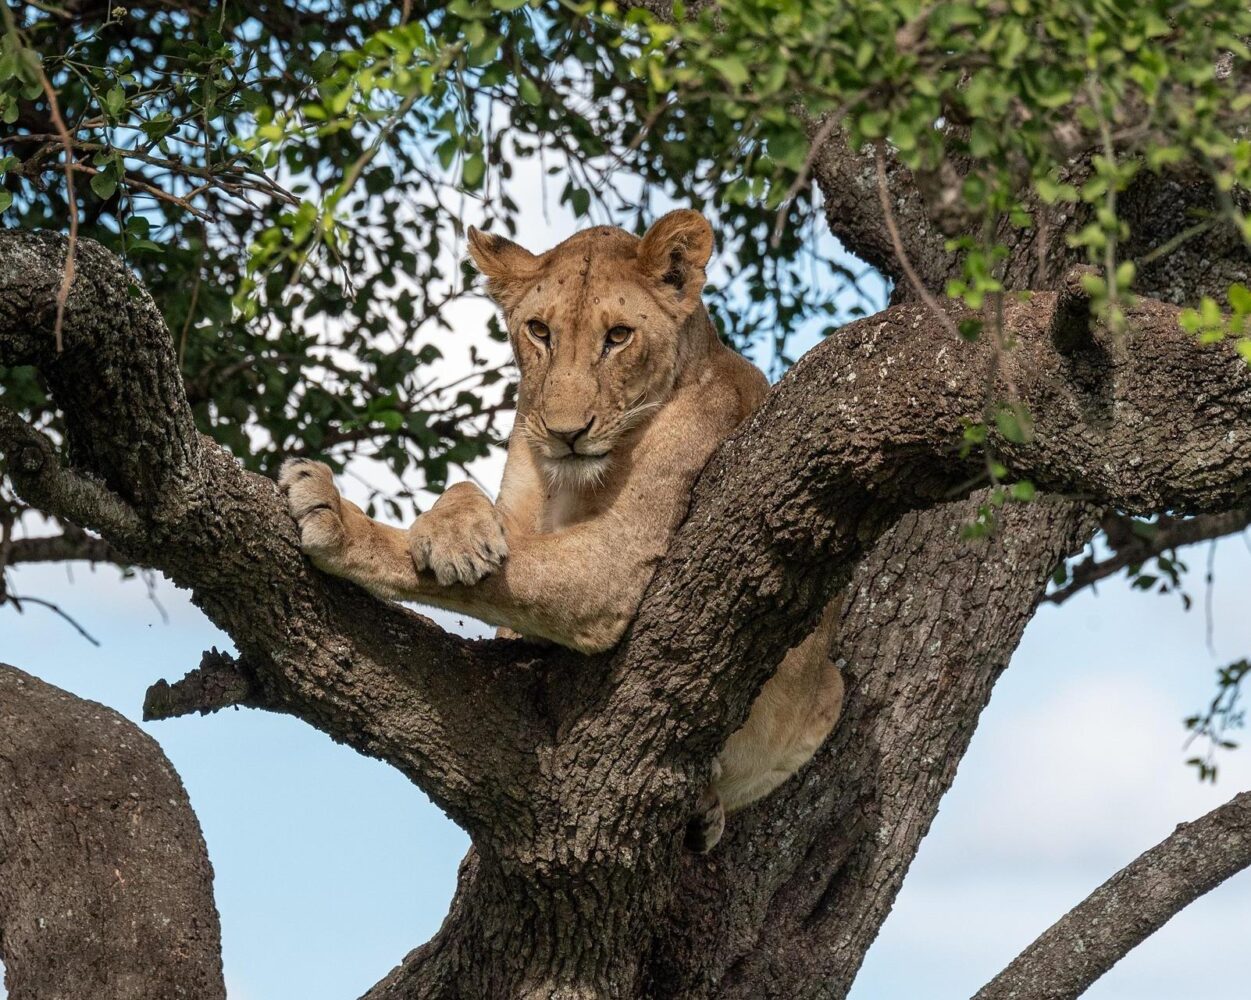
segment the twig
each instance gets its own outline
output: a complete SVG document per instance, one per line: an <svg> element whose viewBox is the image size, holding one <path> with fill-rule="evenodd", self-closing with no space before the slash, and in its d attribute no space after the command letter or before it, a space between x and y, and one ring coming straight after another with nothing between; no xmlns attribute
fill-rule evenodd
<svg viewBox="0 0 1251 1000"><path fill-rule="evenodd" d="M901 268L915 291L927 307L933 311L946 330L958 340L960 336L958 328L930 291L925 287L914 267L904 247L890 202L884 155L880 141L875 146L875 160L879 201L883 212L885 224Z"/></svg>
<svg viewBox="0 0 1251 1000"><path fill-rule="evenodd" d="M1113 540L1114 555L1100 562L1091 555L1073 569L1069 583L1043 598L1048 603L1061 604L1080 591L1133 565L1140 565L1153 557L1181 547L1243 531L1251 524L1251 510L1237 510L1203 515L1176 521L1166 517L1156 523L1154 534L1150 538L1118 528L1124 521L1116 516L1104 519L1104 531L1111 536L1124 532L1123 541Z"/></svg>
<svg viewBox="0 0 1251 1000"><path fill-rule="evenodd" d="M21 596L9 593L8 599L19 613L23 613L23 603L31 603L46 607L69 623L81 635L94 646L98 647L102 644L85 630L83 626L56 604L40 598L28 596Z"/></svg>
<svg viewBox="0 0 1251 1000"><path fill-rule="evenodd" d="M95 563L106 562L122 566L130 565L131 561L107 541L93 537L75 526L66 524L62 534L58 535L9 539L7 556L0 560L0 564L13 565L28 563L65 562L79 560Z"/></svg>
<svg viewBox="0 0 1251 1000"><path fill-rule="evenodd" d="M178 353L178 361L179 371L183 369L188 336L193 320L202 278L201 269L197 267L196 276L190 296L185 319L180 335Z"/></svg>
<svg viewBox="0 0 1251 1000"><path fill-rule="evenodd" d="M800 192L806 185L816 158L825 144L844 117L851 103L846 101L842 106L829 114L810 142L810 146L800 170L787 191L777 211L769 245L776 250L780 243L788 210Z"/></svg>
<svg viewBox="0 0 1251 1000"><path fill-rule="evenodd" d="M1216 224L1217 219L1206 219L1176 234L1164 243L1156 247L1135 261L1135 268L1140 271L1156 260L1169 254L1187 241L1208 231Z"/></svg>
<svg viewBox="0 0 1251 1000"><path fill-rule="evenodd" d="M1120 294L1117 264L1118 233L1114 230L1105 234L1104 263L1108 308L1106 319L1114 334L1119 337L1124 331L1124 316L1119 302ZM1097 118L1103 147L1103 154L1110 171L1116 162L1116 152L1110 126L1104 113L1101 100L1102 88L1096 90L1097 82L1093 76L1087 76L1086 87L1090 100L1090 106ZM1106 216L1115 220L1117 208L1117 185L1109 181L1104 201Z"/></svg>
<svg viewBox="0 0 1251 1000"><path fill-rule="evenodd" d="M295 286L305 265L313 251L322 243L327 228L327 211L333 212L343 198L351 191L361 174L377 155L391 134L421 94L415 92L403 100L387 122L381 128L370 144L349 167L340 183L327 201L330 207L319 214L314 231L296 262L286 286L286 291Z"/></svg>
<svg viewBox="0 0 1251 1000"><path fill-rule="evenodd" d="M40 62L37 67L42 89L49 103L49 113L64 150L64 169L69 220L69 230L66 257L61 283L56 298L56 312L54 324L55 349L59 355L63 349L63 329L64 313L69 293L74 279L79 219L73 176L75 167L73 140L62 116L55 91ZM6 18L12 27L12 19L6 4Z"/></svg>
<svg viewBox="0 0 1251 1000"><path fill-rule="evenodd" d="M169 193L160 188L139 179L128 173L125 178L126 185L135 187L160 200L174 205L202 220L207 220L211 217L207 213L193 205L186 199ZM74 163L72 170L94 175L101 173L99 169L80 163ZM72 226L71 233L76 230Z"/></svg>

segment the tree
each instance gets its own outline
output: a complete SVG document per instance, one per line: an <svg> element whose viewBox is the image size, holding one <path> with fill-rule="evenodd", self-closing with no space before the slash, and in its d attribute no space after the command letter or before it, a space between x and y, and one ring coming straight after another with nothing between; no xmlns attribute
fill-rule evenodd
<svg viewBox="0 0 1251 1000"><path fill-rule="evenodd" d="M1073 565L1067 589L1156 558L1166 573L1174 546L1244 528L1251 491L1248 252L1247 11L1237 3L974 4L726 2L689 13L658 2L628 12L454 3L442 9L207 7L190 0L148 20L92 2L9 12L0 65L0 113L12 125L3 196L18 226L0 231L0 448L11 501L0 561L82 555L160 571L184 587L237 647L148 692L149 719L242 705L290 714L405 773L474 838L445 926L370 992L369 997L843 997L887 912L998 678L1051 579L1102 527L1115 555ZM509 400L429 384L418 341L388 342L389 323L437 323L463 285L440 274L441 194L491 185L489 204L508 225L512 158L558 150L570 205L619 210L624 175L702 206L717 218L738 284L714 301L724 333L741 345L835 308L804 297L805 234L818 222L895 282L890 308L845 325L799 361L702 473L687 518L621 646L596 658L504 640L470 643L310 568L272 482L254 472L304 448L343 457L372 441L399 472L415 466L430 486L491 443L491 416ZM681 832L717 747L744 717L755 691L836 590L846 595L837 645L850 692L837 732L802 774L738 820L710 861L682 853ZM1251 801L1245 793L1139 858L1044 935L979 996L1074 997L1171 914L1251 861ZM125 947L106 949L64 994L162 995L155 982L220 997L210 964L216 929L194 817L164 776L139 794L171 803L172 867L198 947L151 947L151 981L119 987ZM100 871L46 858L0 873L4 948L15 995L46 996L47 939L29 934L27 901L61 872L84 902L68 920L101 921ZM6 669L4 712L88 746L98 735L83 708ZM0 857L18 836L56 824L60 776L1 753L27 809L0 808ZM15 537L25 507L66 525L59 537ZM398 215L415 198L424 230ZM131 748L157 773L156 751ZM823 201L799 197L814 178Z"/></svg>

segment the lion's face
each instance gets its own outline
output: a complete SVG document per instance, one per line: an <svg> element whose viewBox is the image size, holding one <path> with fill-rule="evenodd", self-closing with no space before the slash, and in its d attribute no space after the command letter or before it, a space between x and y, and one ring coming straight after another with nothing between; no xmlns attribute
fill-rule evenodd
<svg viewBox="0 0 1251 1000"><path fill-rule="evenodd" d="M502 308L521 377L517 419L551 480L584 484L597 482L608 468L614 450L629 432L643 425L672 392L679 369L683 329L698 309L713 237L708 222L695 211L677 211L664 217L641 239L613 227L598 227L584 231L538 256L505 239L470 230L471 255L488 280L488 290Z"/></svg>

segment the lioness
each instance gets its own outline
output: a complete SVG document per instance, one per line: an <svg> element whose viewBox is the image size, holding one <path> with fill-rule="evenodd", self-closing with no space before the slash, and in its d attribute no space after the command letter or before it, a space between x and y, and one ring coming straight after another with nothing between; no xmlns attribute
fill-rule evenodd
<svg viewBox="0 0 1251 1000"><path fill-rule="evenodd" d="M694 480L720 442L758 405L768 389L763 373L720 342L700 297L714 238L708 221L696 211L679 210L662 217L641 239L614 227L597 227L579 233L539 256L506 239L469 229L470 253L505 319L520 375L517 412L497 502L468 482L452 486L406 531L374 521L340 495L325 464L293 459L279 473L306 552L319 568L357 583L385 598L411 600L470 615L524 636L542 638L588 653L609 649L622 637L687 508ZM731 736L712 769L713 777L687 830L687 844L705 852L721 838L725 814L770 792L805 763L829 733L842 706L843 680L828 655L836 610L831 606L815 633L791 651L758 697L744 726Z"/></svg>

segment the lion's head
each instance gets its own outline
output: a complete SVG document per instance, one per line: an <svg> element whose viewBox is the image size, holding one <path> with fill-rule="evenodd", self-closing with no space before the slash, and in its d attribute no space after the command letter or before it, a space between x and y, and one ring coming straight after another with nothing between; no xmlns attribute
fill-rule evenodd
<svg viewBox="0 0 1251 1000"><path fill-rule="evenodd" d="M696 211L678 210L659 219L641 239L613 226L585 229L545 253L535 255L510 240L470 228L469 241L472 260L487 279L487 291L501 307L521 376L517 419L551 479L588 484L599 479L607 468L613 448L671 395L682 364L684 330L693 322L704 321L701 294L714 239L708 221Z"/></svg>

